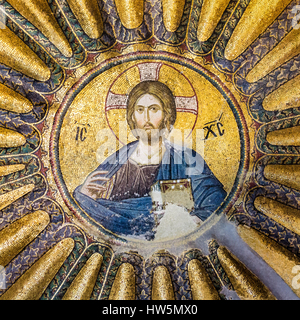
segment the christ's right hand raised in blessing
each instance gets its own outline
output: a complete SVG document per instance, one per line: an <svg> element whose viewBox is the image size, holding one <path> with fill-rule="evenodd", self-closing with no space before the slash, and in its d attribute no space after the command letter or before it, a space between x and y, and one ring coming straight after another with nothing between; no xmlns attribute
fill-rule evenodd
<svg viewBox="0 0 300 320"><path fill-rule="evenodd" d="M95 200L99 198L101 193L107 190L107 188L102 183L111 180L108 178L103 177L109 172L105 171L97 171L92 174L87 178L85 182L81 188L80 192Z"/></svg>

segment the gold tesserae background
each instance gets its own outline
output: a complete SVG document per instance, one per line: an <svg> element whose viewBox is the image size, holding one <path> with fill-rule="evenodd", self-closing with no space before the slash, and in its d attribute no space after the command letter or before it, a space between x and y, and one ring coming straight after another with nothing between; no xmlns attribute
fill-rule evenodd
<svg viewBox="0 0 300 320"><path fill-rule="evenodd" d="M98 76L84 87L70 105L63 120L59 141L59 156L62 175L70 193L74 191L76 187L83 183L87 175L93 171L109 156L125 144L134 140L129 128L126 124L126 109L118 109L106 111L106 99L111 86L118 75L124 73L113 86L111 90L116 94L128 94L133 87L140 82L136 68L130 68L137 62L123 63L122 67L115 67ZM238 127L232 111L226 100L217 89L208 80L186 67L180 66L177 72L178 65L172 65L175 70L165 65L163 66L158 80L164 83L172 90L174 96L189 97L194 95L193 86L198 100L198 115L185 112L178 112L174 130L168 139L179 145L183 145L183 137L187 137L193 129L194 150L197 150L196 139L196 130L203 130L203 141L198 142L198 151L203 157L215 175L222 183L226 191L230 192L236 178L240 162L240 139ZM205 141L204 139L207 133L204 129L206 124L222 118L224 135L216 137L211 133ZM84 133L85 141L76 140L78 126L88 129ZM119 132L126 125L126 137L120 137ZM130 75L125 71L130 69ZM180 72L185 75L180 77ZM190 84L185 78L189 78Z"/></svg>

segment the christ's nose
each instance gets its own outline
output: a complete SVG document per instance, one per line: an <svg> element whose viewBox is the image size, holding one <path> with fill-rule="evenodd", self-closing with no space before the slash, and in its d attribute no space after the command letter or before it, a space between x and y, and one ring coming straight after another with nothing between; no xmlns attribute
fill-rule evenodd
<svg viewBox="0 0 300 320"><path fill-rule="evenodd" d="M149 122L150 119L149 108L146 108L145 111L145 122Z"/></svg>

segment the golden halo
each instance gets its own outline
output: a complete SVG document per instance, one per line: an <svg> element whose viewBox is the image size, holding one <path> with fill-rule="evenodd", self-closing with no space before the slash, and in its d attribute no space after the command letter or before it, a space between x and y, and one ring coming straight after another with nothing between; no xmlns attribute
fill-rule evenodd
<svg viewBox="0 0 300 320"><path fill-rule="evenodd" d="M198 100L196 92L192 84L185 75L173 66L160 62L142 62L127 69L117 77L110 87L106 98L105 107L105 112L108 126L120 142L125 145L127 142L125 137L116 130L117 127L115 122L116 116L118 112L120 121L126 121L126 112L128 96L132 89L141 82L146 81L158 81L168 86L174 95L177 112L177 120L174 126L175 129L179 127L182 130L189 130L187 135L190 135L196 124L198 116ZM127 136L130 136L130 129L127 125ZM185 121L181 121L184 116ZM181 126L184 122L185 126Z"/></svg>

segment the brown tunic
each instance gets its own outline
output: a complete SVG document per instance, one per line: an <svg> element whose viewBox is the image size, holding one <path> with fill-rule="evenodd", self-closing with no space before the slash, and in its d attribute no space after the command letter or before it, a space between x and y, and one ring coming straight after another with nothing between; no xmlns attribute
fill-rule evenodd
<svg viewBox="0 0 300 320"><path fill-rule="evenodd" d="M118 171L115 178L114 185L112 192L109 199L113 201L120 201L131 198L138 198L146 196L149 196L150 191L153 184L157 175L160 165L149 165L141 166L134 161L129 159L125 165Z"/></svg>

